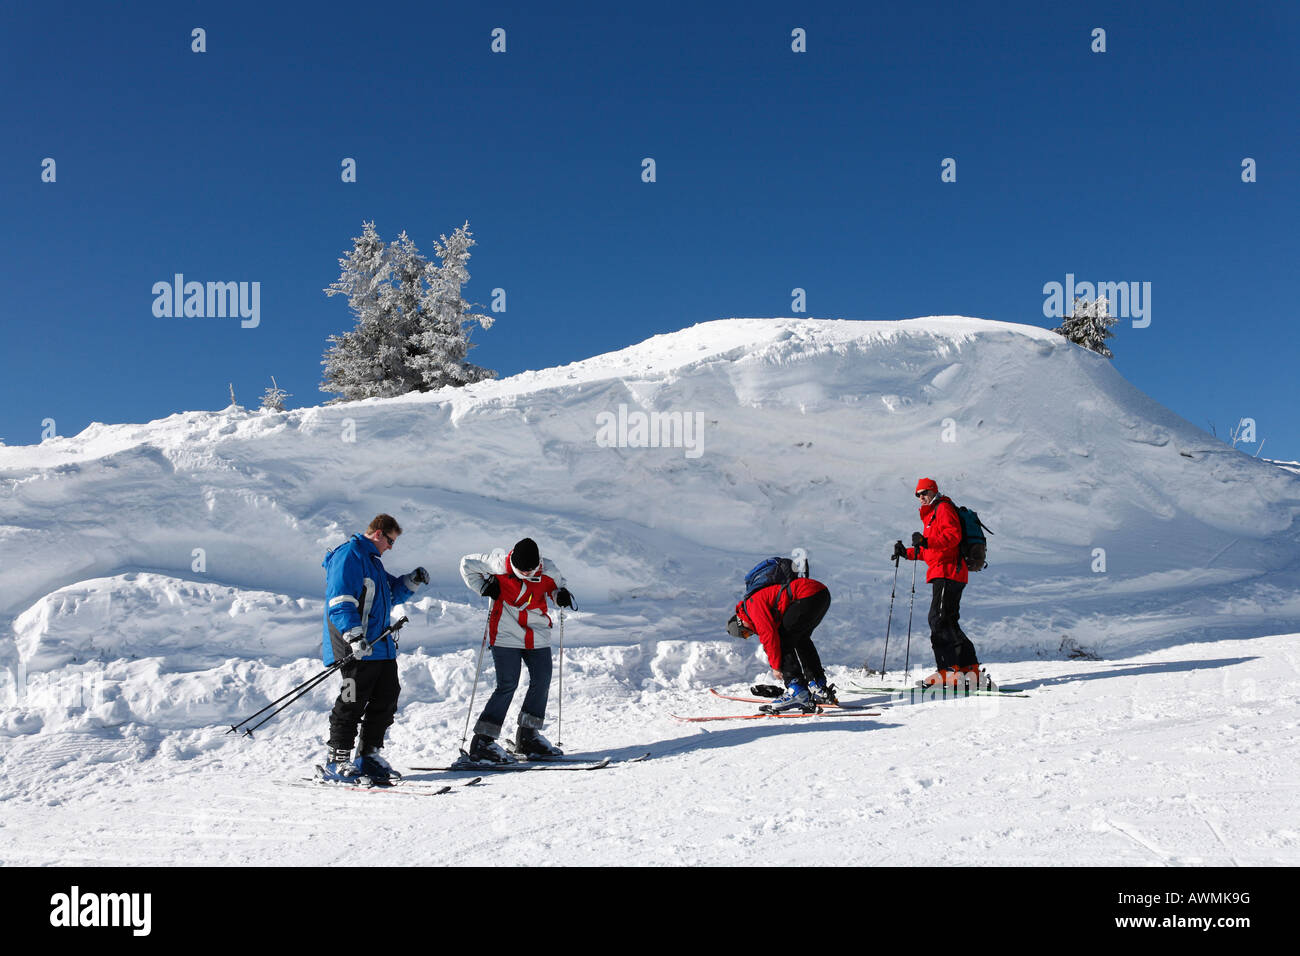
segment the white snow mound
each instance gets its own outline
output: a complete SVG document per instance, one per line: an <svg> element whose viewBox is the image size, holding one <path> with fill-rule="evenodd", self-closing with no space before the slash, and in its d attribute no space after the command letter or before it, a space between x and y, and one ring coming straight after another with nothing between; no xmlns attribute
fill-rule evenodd
<svg viewBox="0 0 1300 956"><path fill-rule="evenodd" d="M1014 671L1026 661L1083 654L1110 659L1300 630L1300 476L1232 450L1129 386L1107 361L1039 328L957 316L893 322L739 318L706 323L580 362L453 390L279 412L187 412L142 425L92 425L79 435L0 449L0 699L0 742L13 757L0 777L12 792L38 801L29 766L77 788L110 779L113 767L196 759L239 765L317 760L333 691L308 695L251 741L221 732L319 670L324 552L386 510L407 529L385 563L395 574L425 565L432 585L403 609L412 621L402 634L403 705L392 746L443 757L458 746L472 690L481 702L492 671L473 686L484 609L457 576L459 557L533 536L564 573L581 606L565 620L565 728L591 728L631 712L687 707L707 686L770 679L758 650L722 633L745 571L763 557L802 545L834 599L816 642L834 673L881 661L893 573L891 543L920 528L911 489L924 474L990 526L989 568L971 578L962 617L985 662ZM911 568L903 565L894 611L889 666L901 667ZM918 584L910 660L924 666L926 597ZM651 448L649 424L668 428Z"/></svg>

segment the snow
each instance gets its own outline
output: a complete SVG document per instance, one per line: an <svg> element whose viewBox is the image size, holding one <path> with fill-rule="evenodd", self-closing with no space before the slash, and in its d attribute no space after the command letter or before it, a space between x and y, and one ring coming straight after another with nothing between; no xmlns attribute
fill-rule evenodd
<svg viewBox="0 0 1300 956"><path fill-rule="evenodd" d="M721 864L792 861L895 862L904 848L937 840L973 863L1297 864L1297 633L1300 629L1300 476L1232 450L1139 393L1104 360L1040 328L957 316L891 322L732 319L706 323L580 362L453 390L281 412L188 412L140 425L93 425L80 434L0 451L0 771L0 863L329 864L380 844L397 864ZM224 730L318 672L323 553L382 510L407 529L385 563L395 574L425 565L433 582L403 610L400 711L385 753L398 767L446 763L463 735L485 611L456 575L459 556L533 536L564 570L581 608L565 620L563 728L553 684L548 734L574 752L655 757L595 772L503 775L441 797L317 792L274 785L320 761L334 687L308 695L249 740ZM756 650L722 633L742 574L761 557L803 545L834 600L816 643L841 686L880 665L891 582L890 545L919 526L910 489L924 473L991 526L990 565L966 590L963 621L995 678L1030 690L1029 699L882 703L880 717L683 724L669 715L749 711L706 693L772 679ZM703 450L597 445L597 415L631 410L704 414ZM902 568L890 642L891 680L901 677L911 570ZM930 662L920 593L909 650L914 672ZM357 800L384 800L384 814L358 814Z"/></svg>

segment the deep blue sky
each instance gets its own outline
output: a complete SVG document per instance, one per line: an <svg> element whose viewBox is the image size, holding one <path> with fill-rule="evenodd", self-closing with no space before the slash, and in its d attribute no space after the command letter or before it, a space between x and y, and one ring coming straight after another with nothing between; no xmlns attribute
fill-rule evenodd
<svg viewBox="0 0 1300 956"><path fill-rule="evenodd" d="M365 219L389 239L405 228L428 255L434 238L468 219L477 239L466 297L487 304L495 286L507 289L509 308L492 331L476 333L475 361L505 374L584 358L711 318L791 315L791 288L807 289L809 317L887 319L954 313L1042 325L1043 283L1076 279L1152 282L1151 327L1117 327L1116 367L1136 385L1202 428L1254 417L1266 457L1300 458L1294 285L1298 276L1300 3L645 3L641 4L8 3L0 14L3 140L0 144L0 298L5 336L0 438L9 444L38 442L45 417L67 436L95 421L143 421L181 410L223 407L231 381L242 404L254 407L274 374L295 405L316 404L325 337L351 326L345 302L322 294ZM237 320L154 318L152 284L179 272L194 280L261 282L261 327L242 330ZM358 160L358 183L340 182L342 158ZM191 53L191 28L207 30L207 53ZM1258 161L1258 183L1241 182L1242 158ZM957 183L939 181L943 158L957 159ZM490 52L492 28L507 30L507 53ZM1090 52L1092 28L1107 30L1107 53ZM642 157L656 159L658 182L641 182ZM57 160L57 183L39 181L44 157ZM793 28L807 30L808 53L790 51Z"/></svg>

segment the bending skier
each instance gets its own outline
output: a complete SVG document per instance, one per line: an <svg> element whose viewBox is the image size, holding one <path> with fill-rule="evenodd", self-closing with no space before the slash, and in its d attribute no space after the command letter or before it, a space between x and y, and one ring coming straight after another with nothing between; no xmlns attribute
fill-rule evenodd
<svg viewBox="0 0 1300 956"><path fill-rule="evenodd" d="M492 600L488 622L488 633L496 677L496 687L476 723L468 757L475 762L510 763L515 759L497 743L524 666L528 668L529 686L519 715L515 751L527 757L559 756L562 752L542 735L552 671L551 624L547 601L550 597L558 607L573 608L573 599L553 561L541 558L537 544L530 538L523 538L508 552L499 548L489 553L463 556L460 566L461 576L470 589Z"/></svg>
<svg viewBox="0 0 1300 956"><path fill-rule="evenodd" d="M760 588L739 602L726 630L731 636L746 639L757 632L772 670L780 674L786 688L783 695L760 709L773 713L794 709L812 711L818 704L837 703L834 686L827 684L820 658L812 640L812 634L827 612L832 597L824 584L810 577L795 577L783 583L774 583Z"/></svg>
<svg viewBox="0 0 1300 956"><path fill-rule="evenodd" d="M319 776L330 781L349 781L362 776L381 786L401 777L379 753L396 711L400 688L396 658L397 648L392 636L377 639L389 625L393 609L430 580L423 566L399 578L387 573L379 558L393 547L402 529L389 514L376 515L364 534L354 534L347 542L329 552L322 563L326 571L326 599L322 656L326 666L347 659L340 669L344 684L330 716L329 754ZM352 752L360 722L361 751L353 761Z"/></svg>
<svg viewBox="0 0 1300 956"><path fill-rule="evenodd" d="M936 482L929 478L918 480L915 495L921 502L919 513L925 530L912 534L912 548L905 548L901 541L896 542L891 559L924 560L927 566L926 582L932 585L932 600L928 618L937 670L921 682L923 686L958 686L959 682L980 686L980 669L975 648L959 624L961 595L969 577L960 549L963 534L961 520L956 506L948 497L940 495Z"/></svg>

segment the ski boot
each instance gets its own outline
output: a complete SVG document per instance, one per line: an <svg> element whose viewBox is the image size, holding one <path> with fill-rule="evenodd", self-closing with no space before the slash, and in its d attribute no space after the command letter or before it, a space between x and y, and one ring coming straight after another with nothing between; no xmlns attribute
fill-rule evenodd
<svg viewBox="0 0 1300 956"><path fill-rule="evenodd" d="M519 726L513 752L528 759L533 759L563 756L563 751L554 745L538 731L532 728Z"/></svg>
<svg viewBox="0 0 1300 956"><path fill-rule="evenodd" d="M958 669L962 670L961 678L972 691L995 691L999 688L988 673L977 664L964 666Z"/></svg>
<svg viewBox="0 0 1300 956"><path fill-rule="evenodd" d="M516 759L504 750L497 742L495 738L482 734L475 734L471 742L468 758L472 763L489 763L502 764L517 763Z"/></svg>
<svg viewBox="0 0 1300 956"><path fill-rule="evenodd" d="M372 745L365 745L362 749L362 754L355 759L354 765L360 775L369 777L373 784L379 786L391 786L401 779L402 775L393 769L387 760L380 755L380 747Z"/></svg>
<svg viewBox="0 0 1300 956"><path fill-rule="evenodd" d="M351 751L334 748L329 751L326 763L315 767L317 778L327 783L343 783L364 786L369 785L369 778L362 774L357 763L352 762Z"/></svg>
<svg viewBox="0 0 1300 956"><path fill-rule="evenodd" d="M808 689L814 704L838 706L839 703L835 685L827 683L823 680L811 680Z"/></svg>
<svg viewBox="0 0 1300 956"><path fill-rule="evenodd" d="M948 668L940 668L919 682L917 686L926 689L940 690L957 688L960 675L958 667L950 667Z"/></svg>
<svg viewBox="0 0 1300 956"><path fill-rule="evenodd" d="M807 688L799 681L792 681L787 688L785 693L770 704L764 705L759 708L763 713L775 714L793 710L797 710L807 713L815 712L817 708Z"/></svg>

